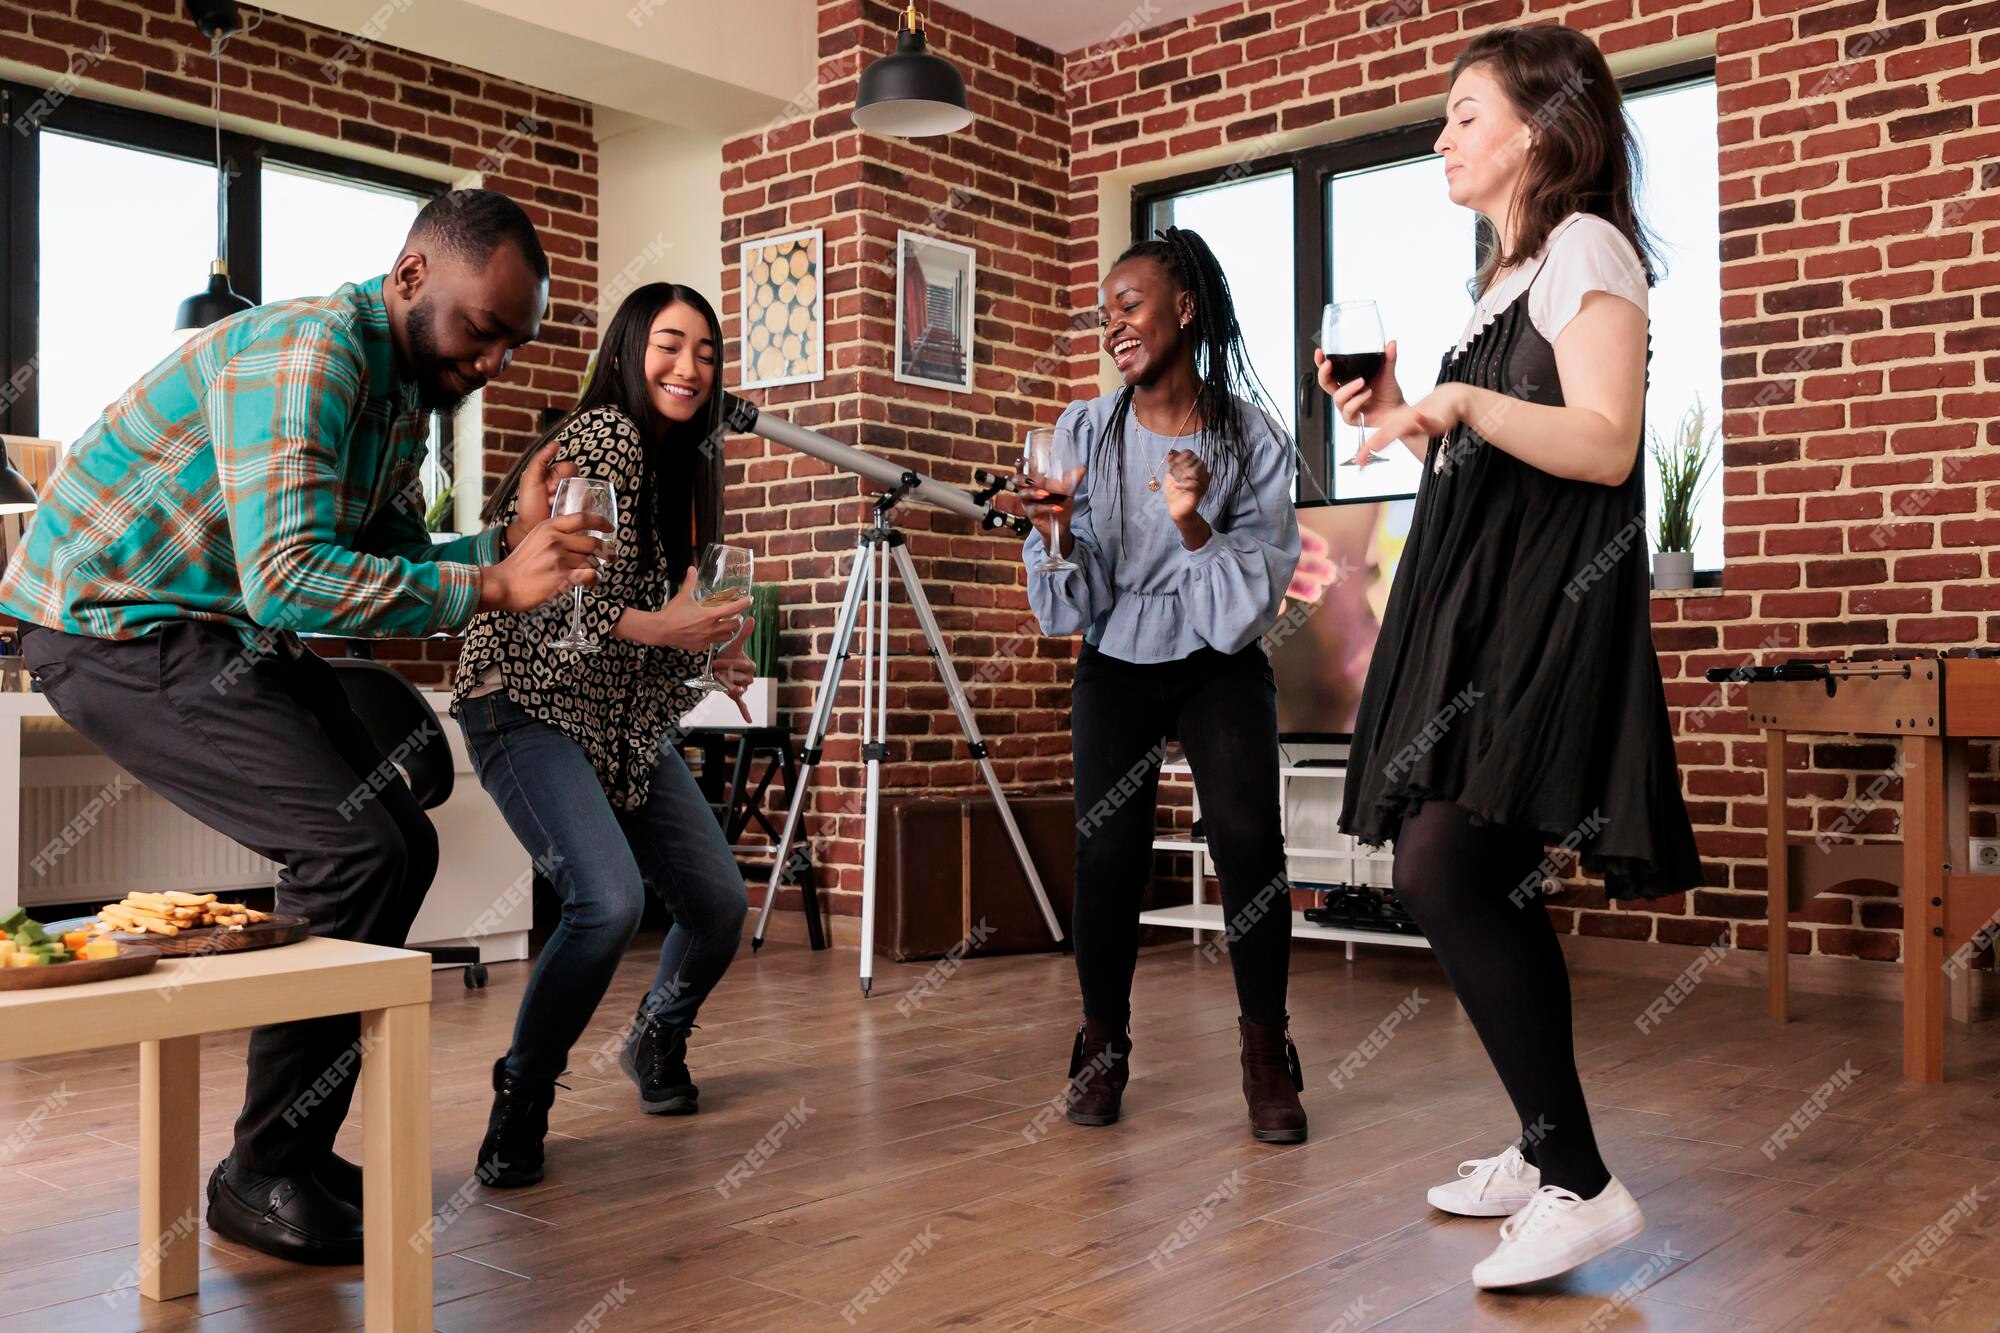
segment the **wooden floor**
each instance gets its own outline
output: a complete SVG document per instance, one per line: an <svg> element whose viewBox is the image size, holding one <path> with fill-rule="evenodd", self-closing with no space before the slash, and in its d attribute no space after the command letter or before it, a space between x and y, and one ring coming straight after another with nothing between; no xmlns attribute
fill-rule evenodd
<svg viewBox="0 0 2000 1333"><path fill-rule="evenodd" d="M1760 992L1711 981L1646 1035L1634 1023L1662 990L1654 980L1578 974L1578 1041L1606 1158L1647 1212L1643 1236L1561 1281L1516 1295L1478 1294L1467 1274L1493 1244L1497 1222L1438 1215L1423 1196L1464 1158L1496 1152L1518 1128L1431 956L1397 949L1299 948L1293 968L1293 1027L1306 1064L1312 1140L1289 1149L1255 1144L1244 1129L1229 967L1181 944L1148 950L1139 969L1133 1081L1123 1124L1084 1130L1038 1112L1059 1089L1077 1005L1070 960L1056 955L973 961L907 1016L896 1003L926 968L884 966L872 1001L857 994L854 954L780 945L738 959L696 1033L693 1060L705 1110L695 1118L646 1118L622 1076L591 1076L581 1047L554 1114L548 1180L530 1191L466 1189L487 1106L487 1069L506 1042L527 965L498 966L483 993L439 973L434 1017L437 1328L468 1331L990 1327L1058 1330L1600 1328L1685 1330L2000 1328L2000 1028L1953 1029L1948 1085L1927 1090L1900 1080L1895 1010L1870 1002L1802 996L1785 1030L1764 1020ZM0 1068L0 1330L217 1329L307 1333L360 1326L360 1270L307 1270L269 1260L203 1232L202 1291L164 1306L109 1291L135 1261L136 1053L123 1049ZM242 1086L239 1033L205 1047L204 1163L224 1153ZM630 1012L653 967L642 945L626 963L585 1047L603 1043ZM1327 1077L1414 990L1423 1004L1341 1089ZM1845 1067L1858 1073L1774 1159L1762 1144ZM1951 1237L1896 1283L1889 1272L1934 1224Z"/></svg>

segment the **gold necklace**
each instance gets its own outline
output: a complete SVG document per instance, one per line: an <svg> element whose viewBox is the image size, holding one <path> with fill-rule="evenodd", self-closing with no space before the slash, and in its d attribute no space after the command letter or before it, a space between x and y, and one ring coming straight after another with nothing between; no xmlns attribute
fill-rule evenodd
<svg viewBox="0 0 2000 1333"><path fill-rule="evenodd" d="M1154 467L1148 481L1149 491L1158 492L1162 484L1157 473L1165 465L1165 454ZM1190 404L1188 411L1174 434L1175 439L1182 435L1198 403L1198 395Z"/></svg>

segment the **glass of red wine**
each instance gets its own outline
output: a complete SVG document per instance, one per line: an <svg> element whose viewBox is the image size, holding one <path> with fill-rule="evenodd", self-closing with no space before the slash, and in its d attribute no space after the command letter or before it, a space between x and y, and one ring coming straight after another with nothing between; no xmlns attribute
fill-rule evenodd
<svg viewBox="0 0 2000 1333"><path fill-rule="evenodd" d="M1320 336L1320 347L1332 369L1332 380L1337 387L1358 378L1372 384L1385 362L1385 342L1379 313L1375 301L1360 300L1331 303L1323 308ZM1355 448L1341 466L1355 465L1370 429L1363 423L1355 428ZM1360 462L1360 467L1377 460L1373 456Z"/></svg>
<svg viewBox="0 0 2000 1333"><path fill-rule="evenodd" d="M1047 543L1044 560L1035 568L1046 571L1059 571L1079 568L1061 555L1061 532L1068 509L1085 470L1083 459L1070 432L1062 427L1038 427L1027 432L1023 470L1030 482L1047 493L1047 502L1061 506L1054 519L1055 539Z"/></svg>

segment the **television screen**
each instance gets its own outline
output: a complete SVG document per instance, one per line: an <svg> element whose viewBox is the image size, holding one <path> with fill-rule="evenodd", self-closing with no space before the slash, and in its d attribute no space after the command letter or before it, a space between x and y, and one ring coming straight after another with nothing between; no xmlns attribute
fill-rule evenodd
<svg viewBox="0 0 2000 1333"><path fill-rule="evenodd" d="M1414 498L1356 503L1300 504L1301 558L1278 622L1267 641L1275 644L1271 654L1276 681L1279 731L1286 741L1349 741L1363 686L1398 561L1406 541L1415 504Z"/></svg>

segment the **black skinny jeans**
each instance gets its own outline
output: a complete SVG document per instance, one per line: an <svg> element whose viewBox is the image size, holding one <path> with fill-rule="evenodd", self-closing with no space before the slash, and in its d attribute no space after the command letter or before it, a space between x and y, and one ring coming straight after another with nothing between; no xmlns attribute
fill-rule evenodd
<svg viewBox="0 0 2000 1333"><path fill-rule="evenodd" d="M1278 791L1279 762L1274 677L1260 644L1230 655L1206 647L1179 661L1133 665L1084 646L1076 668L1071 718L1078 833L1073 931L1075 955L1086 1016L1121 1027L1128 1021L1139 934L1138 913L1152 874L1158 779L1167 737L1177 735L1194 774L1209 851L1220 880L1232 969L1243 1016L1260 1023L1284 1023L1290 947L1289 893Z"/></svg>

